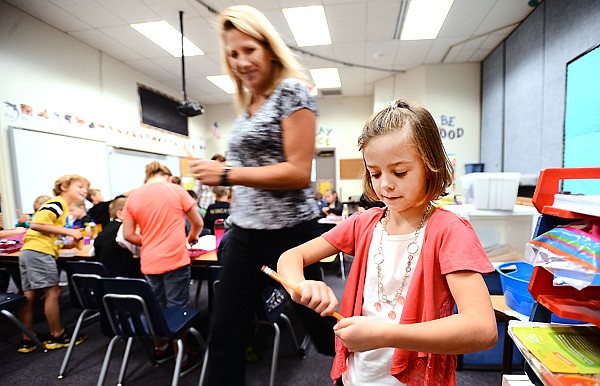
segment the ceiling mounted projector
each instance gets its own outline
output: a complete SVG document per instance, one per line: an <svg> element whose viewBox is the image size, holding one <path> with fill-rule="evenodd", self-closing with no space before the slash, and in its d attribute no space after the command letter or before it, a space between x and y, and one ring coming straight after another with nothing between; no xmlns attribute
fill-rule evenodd
<svg viewBox="0 0 600 386"><path fill-rule="evenodd" d="M184 101L178 106L176 108L179 113L188 117L192 117L200 115L204 113L204 107L196 102L194 101Z"/></svg>
<svg viewBox="0 0 600 386"><path fill-rule="evenodd" d="M188 100L187 97L185 75L185 66L184 43L183 20L183 11L179 11L180 24L181 40L181 49L182 57L181 55L182 78L182 93L185 100L178 106L176 108L179 113L187 117L192 117L200 115L204 113L204 107L195 101Z"/></svg>

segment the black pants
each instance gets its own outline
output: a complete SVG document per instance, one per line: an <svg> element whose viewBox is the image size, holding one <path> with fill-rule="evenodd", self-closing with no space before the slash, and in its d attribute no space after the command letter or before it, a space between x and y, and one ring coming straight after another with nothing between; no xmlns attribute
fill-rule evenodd
<svg viewBox="0 0 600 386"><path fill-rule="evenodd" d="M211 325L208 343L209 349L207 368L204 385L245 385L245 350L248 340L248 327L260 300L260 293L267 283L268 277L260 271L263 264L275 270L279 256L285 251L320 235L316 219L288 229L274 230L249 230L234 226L229 232L227 245L223 252L223 267L214 307L211 312ZM333 329L336 321L333 317L321 318L317 313L293 302L295 308L318 351L328 355L334 355L334 338ZM319 266L313 265L305 269L306 279L321 280Z"/></svg>

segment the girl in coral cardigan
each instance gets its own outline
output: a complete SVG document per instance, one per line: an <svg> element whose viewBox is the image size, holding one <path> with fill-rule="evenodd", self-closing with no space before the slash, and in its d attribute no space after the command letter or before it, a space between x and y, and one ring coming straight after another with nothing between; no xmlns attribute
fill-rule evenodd
<svg viewBox="0 0 600 386"><path fill-rule="evenodd" d="M497 330L493 309L482 274L493 269L471 225L465 220L445 210L433 207L432 201L442 196L452 182L452 167L446 155L435 121L427 110L397 99L368 120L358 141L366 167L364 178L365 191L371 199L382 201L387 207L375 208L354 215L323 235L282 254L278 264L279 273L297 286L300 295L287 288L294 301L306 305L323 316L332 315L339 303L332 290L324 282L305 280L302 268L340 251L355 257L341 303L340 312L345 318L336 324L336 353L331 374L333 381L339 385L455 385L456 354L487 350L497 342ZM456 304L459 313L452 313Z"/></svg>

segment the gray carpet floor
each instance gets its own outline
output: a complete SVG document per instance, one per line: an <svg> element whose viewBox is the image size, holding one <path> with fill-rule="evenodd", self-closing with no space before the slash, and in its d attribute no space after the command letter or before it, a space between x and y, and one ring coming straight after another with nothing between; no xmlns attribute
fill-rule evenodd
<svg viewBox="0 0 600 386"><path fill-rule="evenodd" d="M74 349L65 377L61 381L56 378L66 350L62 349L44 353L38 350L28 354L19 354L16 350L20 337L18 329L3 316L0 320L0 385L95 385L109 339L100 332L99 323L90 323L82 330L89 338ZM320 354L309 345L306 358L300 358L291 343L289 332L282 328L282 341L277 369L277 385L331 385L329 374L332 358ZM170 384L174 365L172 360L156 368L152 366L139 346L133 344L125 384L150 386ZM262 359L255 363L246 364L246 377L248 386L268 385L271 357L272 331L267 327L263 327L257 333L255 344L256 351ZM464 369L456 372L458 385L501 385L501 372L496 368L484 371ZM61 299L62 319L65 325L72 329L80 311L71 307L68 292L68 287L64 287ZM342 295L344 284L339 275L339 265L333 262L330 266L324 267L325 279L338 295ZM116 384L120 360L124 348L124 344L117 344L105 384ZM206 337L206 285L202 284L199 307L204 317L199 329ZM198 385L200 370L199 367L180 379L180 385ZM35 317L35 328L40 331L48 331L39 305ZM296 332L302 337L303 332L296 322L294 324ZM195 283L190 289L190 294L195 294ZM346 261L346 269L352 264ZM294 314L291 318L294 323Z"/></svg>

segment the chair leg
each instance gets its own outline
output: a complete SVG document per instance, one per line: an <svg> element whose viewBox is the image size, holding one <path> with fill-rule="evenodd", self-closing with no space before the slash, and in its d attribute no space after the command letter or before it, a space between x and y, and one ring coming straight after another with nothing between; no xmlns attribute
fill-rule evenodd
<svg viewBox="0 0 600 386"><path fill-rule="evenodd" d="M207 366L209 351L208 346L205 351L202 366L201 373L199 381L199 386L203 386L204 379L206 374Z"/></svg>
<svg viewBox="0 0 600 386"><path fill-rule="evenodd" d="M275 332L274 339L272 356L272 360L270 372L270 377L269 386L275 386L275 379L278 359L279 351L280 339L281 333L278 325L275 321L272 325Z"/></svg>
<svg viewBox="0 0 600 386"><path fill-rule="evenodd" d="M297 351L300 358L305 358L306 356L305 350L301 347L299 343L296 335L290 320L288 316L286 314L282 313L279 317L284 321L288 328L292 337L293 342L296 350Z"/></svg>
<svg viewBox="0 0 600 386"><path fill-rule="evenodd" d="M197 285L195 293L195 297L193 303L193 308L197 309L198 307L199 302L199 298L201 291L202 284L202 280L194 280L197 284Z"/></svg>
<svg viewBox="0 0 600 386"><path fill-rule="evenodd" d="M204 352L206 351L206 344L204 340L200 334L195 328L191 327L190 327L188 331L193 335L198 344L200 350ZM199 362L191 366L183 372L180 372L180 377L182 377L186 375L192 371L199 366L200 366L201 362Z"/></svg>
<svg viewBox="0 0 600 386"><path fill-rule="evenodd" d="M119 336L114 336L109 343L103 362L97 384L97 386L103 386L110 362L112 352L114 345L120 338Z"/></svg>
<svg viewBox="0 0 600 386"><path fill-rule="evenodd" d="M202 351L206 351L207 347L207 345L200 333L194 328L192 327L189 328L190 333L194 336L199 345L199 347Z"/></svg>
<svg viewBox="0 0 600 386"><path fill-rule="evenodd" d="M36 337L34 333L9 311L7 310L0 310L0 313L5 316L10 320L25 334L44 352L48 351L42 342Z"/></svg>
<svg viewBox="0 0 600 386"><path fill-rule="evenodd" d="M79 332L82 323L84 319L87 314L92 312L92 310L84 309L80 314L73 332L71 341L68 347L64 358L59 371L58 379L63 379L71 354L76 343L76 338Z"/></svg>
<svg viewBox="0 0 600 386"><path fill-rule="evenodd" d="M184 347L183 342L180 338L176 340L177 346L177 353L175 367L174 371L171 385L173 386L177 386L179 378L182 360L184 355Z"/></svg>
<svg viewBox="0 0 600 386"><path fill-rule="evenodd" d="M125 377L127 366L131 348L133 342L133 338L130 336L127 340L124 354L120 370L119 372L118 381L117 385L122 385Z"/></svg>
<svg viewBox="0 0 600 386"><path fill-rule="evenodd" d="M341 276L343 281L345 281L346 280L344 262L344 256L343 252L339 252L340 268Z"/></svg>

